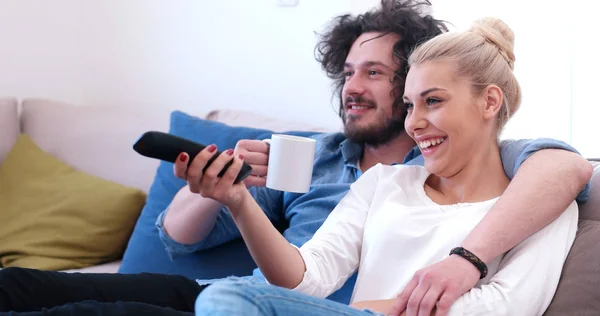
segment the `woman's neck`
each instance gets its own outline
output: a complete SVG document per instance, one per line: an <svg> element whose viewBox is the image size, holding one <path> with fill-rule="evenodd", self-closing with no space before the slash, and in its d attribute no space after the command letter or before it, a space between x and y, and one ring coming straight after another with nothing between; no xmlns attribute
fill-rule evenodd
<svg viewBox="0 0 600 316"><path fill-rule="evenodd" d="M499 148L497 144L492 144L485 150L479 151L479 154L469 160L460 170L450 177L442 177L432 174L427 180L425 186L425 190L428 196L436 203L441 204L469 203L485 201L500 196L509 184L509 180L504 171L500 156Z"/></svg>

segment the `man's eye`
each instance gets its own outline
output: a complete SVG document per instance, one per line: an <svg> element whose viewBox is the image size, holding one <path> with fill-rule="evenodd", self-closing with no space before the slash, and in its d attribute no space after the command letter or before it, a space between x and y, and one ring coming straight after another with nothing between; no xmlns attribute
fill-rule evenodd
<svg viewBox="0 0 600 316"><path fill-rule="evenodd" d="M353 73L350 71L346 71L345 73L344 71L344 76L347 77L351 76Z"/></svg>
<svg viewBox="0 0 600 316"><path fill-rule="evenodd" d="M378 71L374 70L370 70L369 73L370 76L372 76L380 74L382 74Z"/></svg>
<svg viewBox="0 0 600 316"><path fill-rule="evenodd" d="M404 102L405 106L405 109L408 110L412 109L414 105L411 103Z"/></svg>

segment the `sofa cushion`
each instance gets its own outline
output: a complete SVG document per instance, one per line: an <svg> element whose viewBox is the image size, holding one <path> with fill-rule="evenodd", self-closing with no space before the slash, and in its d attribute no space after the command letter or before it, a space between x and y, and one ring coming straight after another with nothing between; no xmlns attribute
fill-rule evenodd
<svg viewBox="0 0 600 316"><path fill-rule="evenodd" d="M303 123L283 120L247 111L228 109L220 109L212 111L207 114L206 119L223 123L230 126L236 126L266 129L275 132L292 131L334 132L332 131L325 128Z"/></svg>
<svg viewBox="0 0 600 316"><path fill-rule="evenodd" d="M0 98L0 165L12 147L15 143L20 132L17 104L17 100L13 98Z"/></svg>
<svg viewBox="0 0 600 316"><path fill-rule="evenodd" d="M150 190L147 202L137 223L128 245L119 272L124 273L134 273L147 272L184 275L190 278L218 278L230 275L246 275L250 274L255 265L241 239L209 250L186 255L181 255L172 261L167 253L155 226L155 222L159 214L166 209L177 192L185 185L184 181L177 178L173 175L173 164L165 162L161 162ZM203 144L215 143L221 150L234 147L239 139L261 139L268 138L273 132L268 130L244 127L234 127L218 122L197 118L176 110L171 116L170 133L179 136L190 139ZM309 136L316 132L290 132L289 134Z"/></svg>
<svg viewBox="0 0 600 316"><path fill-rule="evenodd" d="M0 221L2 225L0 232L0 263L2 267L23 267L47 270L58 270L85 267L117 259L121 256L137 218L145 202L145 193L140 190L123 186L76 170L63 162L44 152L26 135L21 135L0 168Z"/></svg>
<svg viewBox="0 0 600 316"><path fill-rule="evenodd" d="M39 99L27 99L23 101L22 118L23 133L28 134L43 150L64 161L75 168L96 176L122 184L140 189L147 192L151 185L158 165L158 161L141 156L132 149L132 145L139 136L148 130L168 131L169 122L168 116L171 110L163 109L143 109L130 107L110 106L80 106L47 100Z"/></svg>
<svg viewBox="0 0 600 316"><path fill-rule="evenodd" d="M598 287L600 283L600 222L592 220L582 220L579 225L579 229L577 233L575 241L565 263L557 290L549 307L544 315L548 316L561 315L595 316L599 314L600 310L600 301L598 291Z"/></svg>
<svg viewBox="0 0 600 316"><path fill-rule="evenodd" d="M579 203L579 215L580 219L577 234L572 247L566 260L555 295L545 314L546 316L563 315L598 315L600 308L600 301L597 290L600 280L600 162L592 162L594 170L591 182L591 188L589 198L586 203Z"/></svg>

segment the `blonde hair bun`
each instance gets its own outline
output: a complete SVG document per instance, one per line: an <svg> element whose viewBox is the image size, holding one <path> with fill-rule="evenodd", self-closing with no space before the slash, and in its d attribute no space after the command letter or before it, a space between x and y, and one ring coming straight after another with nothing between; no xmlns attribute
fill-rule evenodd
<svg viewBox="0 0 600 316"><path fill-rule="evenodd" d="M476 20L472 25L469 31L473 32L480 35L488 42L494 45L499 49L500 53L506 60L509 64L510 68L513 69L515 60L514 47L514 33L508 26L508 25L501 20L496 18L488 17L482 19Z"/></svg>

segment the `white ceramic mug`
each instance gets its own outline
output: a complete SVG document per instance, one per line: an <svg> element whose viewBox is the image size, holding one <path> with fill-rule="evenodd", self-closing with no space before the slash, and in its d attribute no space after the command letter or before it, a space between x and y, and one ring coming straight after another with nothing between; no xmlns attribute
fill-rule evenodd
<svg viewBox="0 0 600 316"><path fill-rule="evenodd" d="M270 139L262 140L270 144L269 159L266 180L266 186L272 189L289 192L298 193L304 193L308 192L311 184L314 159L316 147L316 140L304 137L280 134L273 134Z"/></svg>

